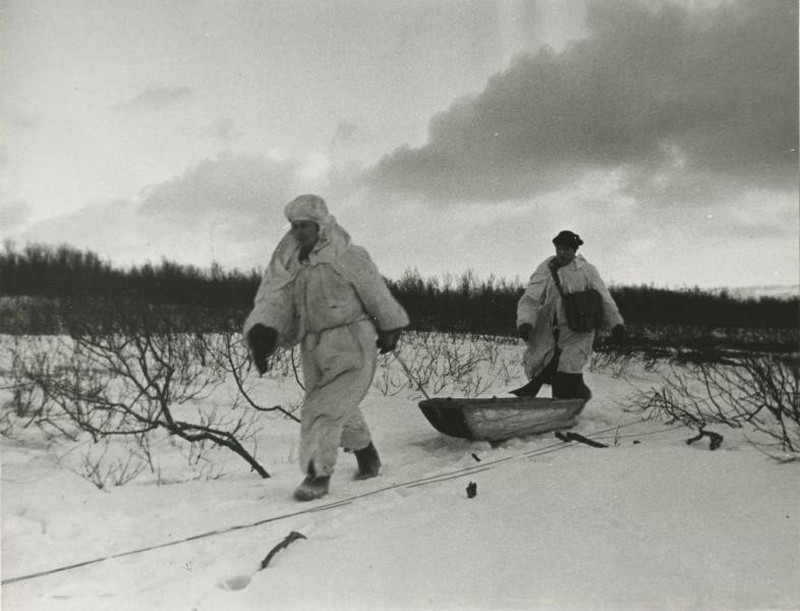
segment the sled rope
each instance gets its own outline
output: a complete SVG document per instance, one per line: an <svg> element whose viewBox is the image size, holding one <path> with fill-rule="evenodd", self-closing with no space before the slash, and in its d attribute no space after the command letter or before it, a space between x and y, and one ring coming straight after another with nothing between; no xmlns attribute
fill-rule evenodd
<svg viewBox="0 0 800 611"><path fill-rule="evenodd" d="M608 446L604 444L588 438L582 435L568 431L567 433L556 432L555 436L562 441L569 442L576 441L580 443L583 443L592 447L601 448L607 448Z"/></svg>
<svg viewBox="0 0 800 611"><path fill-rule="evenodd" d="M642 437L655 435L686 427L673 425L660 429L638 433L632 433L621 435L592 435L596 439L624 439L634 437Z"/></svg>
<svg viewBox="0 0 800 611"><path fill-rule="evenodd" d="M347 498L288 513L266 518L250 523L235 525L205 532L168 542L155 544L127 551L96 558L81 562L1 580L0 585L4 586L100 563L109 560L117 559L173 546L210 537L256 527L266 524L302 515L335 509L350 504L356 500L400 488L413 488L457 478L487 470L503 462L525 458L530 458L577 446L567 442L560 442L515 455L484 461L473 466L405 482L397 483ZM638 420L625 424L617 425L596 431L590 435L597 435L636 424L642 421Z"/></svg>

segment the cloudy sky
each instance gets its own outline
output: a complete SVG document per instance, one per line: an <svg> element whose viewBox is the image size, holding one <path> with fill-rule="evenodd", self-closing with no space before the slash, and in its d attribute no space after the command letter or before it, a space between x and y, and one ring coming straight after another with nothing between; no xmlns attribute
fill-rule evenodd
<svg viewBox="0 0 800 611"><path fill-rule="evenodd" d="M244 271L264 264L286 227L282 207L298 193L319 193L356 242L367 247L384 275L397 278L410 267L429 277L472 270L482 277L526 278L552 249L551 238L565 227L584 236L583 253L610 283L710 287L798 283L798 9L796 0L601 0L291 0L4 0L0 9L0 172L0 238L16 242L70 243L120 265L167 259L206 267L213 261Z"/></svg>

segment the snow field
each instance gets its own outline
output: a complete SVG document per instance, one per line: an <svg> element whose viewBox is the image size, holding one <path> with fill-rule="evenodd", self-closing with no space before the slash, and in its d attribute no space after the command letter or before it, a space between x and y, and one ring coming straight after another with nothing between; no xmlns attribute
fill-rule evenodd
<svg viewBox="0 0 800 611"><path fill-rule="evenodd" d="M711 453L705 440L687 447L688 429L639 420L622 409L634 387L656 383L655 373L631 366L620 379L598 370L585 375L594 395L574 431L610 445L603 449L559 441L550 434L510 440L497 446L442 436L427 423L416 405L422 394L407 385L386 393L376 384L362 404L384 467L379 478L355 482L355 458L342 452L329 495L309 504L294 503L290 494L302 477L296 463L297 423L270 415L258 415L257 457L273 477L261 480L241 459L223 449L209 455L216 469L190 467L184 450L165 444L159 446L160 476L144 471L127 485L100 490L66 467L80 451L73 445L45 440L30 432L21 440L2 439L2 602L5 609L34 610L466 609L800 608L800 493L798 464L779 465L748 444L743 436L724 431L723 447ZM523 379L513 365L521 349L512 344L499 348L507 365L483 362L488 395L503 396ZM292 379L261 377L253 389L266 405L298 401L298 389ZM262 559L293 530L306 536L278 552L265 570L258 570ZM390 356L381 362L398 388L404 378ZM219 406L233 390L225 385L207 400ZM86 565L17 581L9 580L88 561ZM477 495L470 499L464 490L469 482L477 484ZM510 375L491 375L505 366ZM454 391L443 386L440 397Z"/></svg>

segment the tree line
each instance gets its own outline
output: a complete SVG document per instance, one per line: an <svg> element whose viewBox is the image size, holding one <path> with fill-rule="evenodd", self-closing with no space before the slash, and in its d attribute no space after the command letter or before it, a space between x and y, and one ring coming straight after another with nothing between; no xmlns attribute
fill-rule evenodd
<svg viewBox="0 0 800 611"><path fill-rule="evenodd" d="M101 259L92 251L82 251L67 245L55 247L38 244L28 245L18 252L12 245L6 244L4 252L0 256L0 295L39 297L51 299L89 297L124 296L148 303L228 309L245 307L252 300L259 278L258 272L225 271L216 263L208 270L164 260L157 264L148 263L128 269L120 269Z"/></svg>
<svg viewBox="0 0 800 611"><path fill-rule="evenodd" d="M17 298L0 309L0 332L30 332L29 326L32 316L48 327L57 317L57 304L84 299L123 299L176 309L224 313L224 319L235 324L242 321L251 307L260 279L260 271L223 270L217 263L206 269L164 260L123 269L102 260L93 252L79 250L70 246L28 245L19 250L7 243L0 257L0 298ZM511 335L515 333L516 304L525 288L522 283L492 276L482 281L472 270L442 278L423 278L416 269L408 269L400 279L386 279L391 291L407 310L414 329ZM785 299L770 297L740 299L725 293L711 293L697 288L677 290L640 285L610 287L611 292L627 324L660 326L673 325L713 328L764 329L797 329L800 318L800 300L796 297ZM18 308L32 308L40 310L20 319Z"/></svg>

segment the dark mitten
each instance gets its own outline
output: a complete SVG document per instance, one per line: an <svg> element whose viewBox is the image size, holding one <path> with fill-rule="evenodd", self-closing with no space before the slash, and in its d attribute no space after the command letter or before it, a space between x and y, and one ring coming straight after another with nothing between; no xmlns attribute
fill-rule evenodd
<svg viewBox="0 0 800 611"><path fill-rule="evenodd" d="M625 327L621 324L617 324L619 325L614 326L611 333L611 338L613 343L618 344L623 344L625 341Z"/></svg>
<svg viewBox="0 0 800 611"><path fill-rule="evenodd" d="M378 331L378 338L376 342L377 347L380 349L380 354L384 354L394 350L399 340L402 330L403 329L393 329L395 330Z"/></svg>
<svg viewBox="0 0 800 611"><path fill-rule="evenodd" d="M532 324L528 323L522 323L518 328L518 333L520 338L527 342L528 341L533 330Z"/></svg>
<svg viewBox="0 0 800 611"><path fill-rule="evenodd" d="M277 347L278 333L276 329L260 324L256 324L247 332L247 342L255 364L260 374L264 374L268 369L268 365L267 360Z"/></svg>

